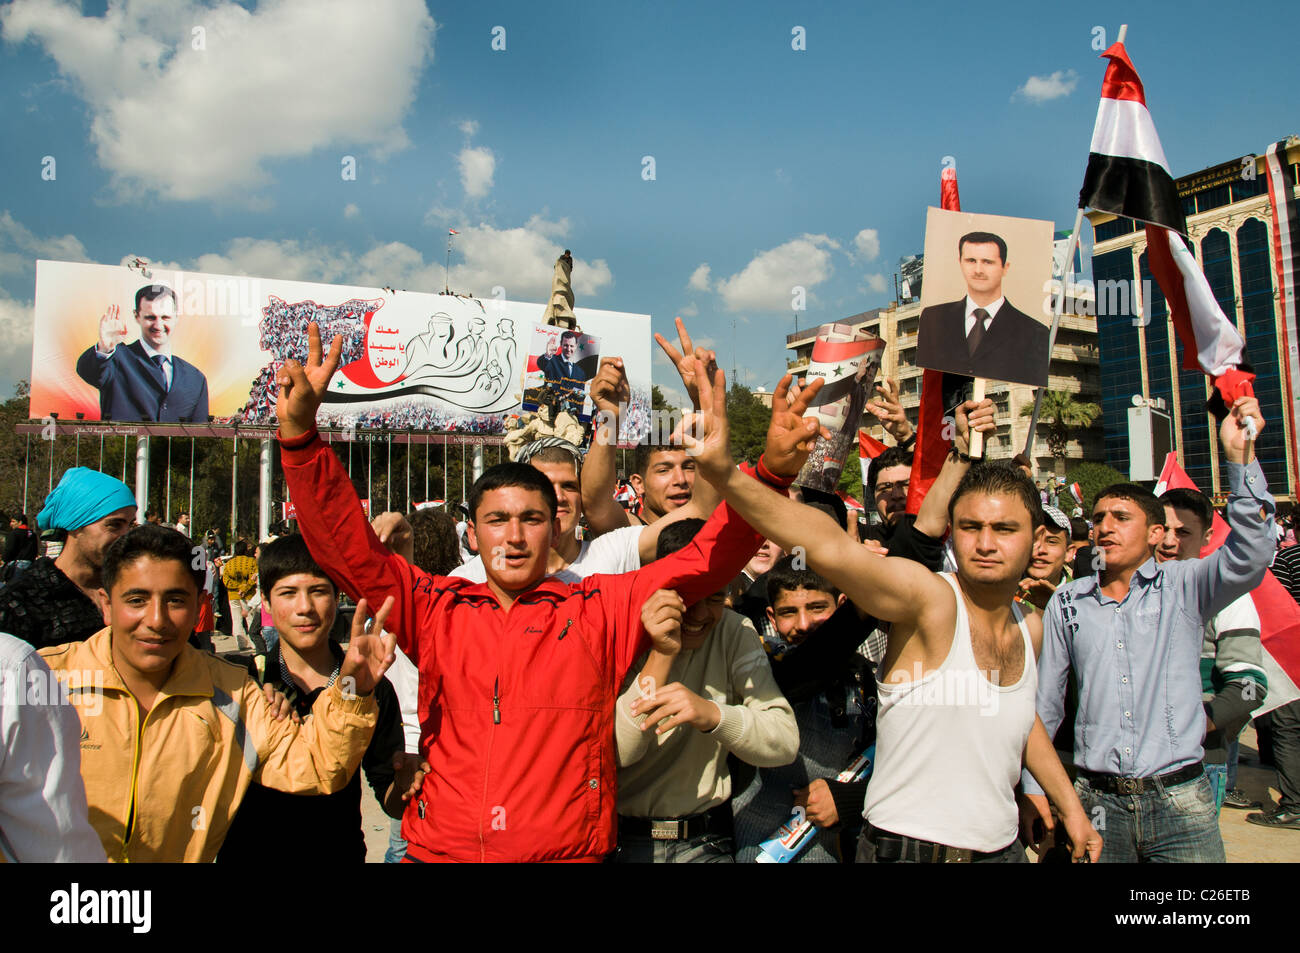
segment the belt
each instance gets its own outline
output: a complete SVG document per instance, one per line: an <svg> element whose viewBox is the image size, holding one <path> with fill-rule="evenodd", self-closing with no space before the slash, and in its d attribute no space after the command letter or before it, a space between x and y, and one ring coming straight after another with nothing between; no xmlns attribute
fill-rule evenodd
<svg viewBox="0 0 1300 953"><path fill-rule="evenodd" d="M729 834L733 831L730 804L723 804L706 812L677 818L647 818L619 815L619 835L648 837L653 840L685 841L709 832L723 832Z"/></svg>
<svg viewBox="0 0 1300 953"><path fill-rule="evenodd" d="M1078 775L1088 781L1091 787L1107 793L1126 795L1142 794L1156 789L1156 781L1162 787L1170 787L1196 779L1203 774L1203 765L1198 762L1183 767L1162 775L1144 778L1126 778L1111 774L1090 771L1082 768L1078 768Z"/></svg>
<svg viewBox="0 0 1300 953"><path fill-rule="evenodd" d="M990 852L985 852L953 847L933 842L919 840L881 830L868 823L865 832L866 839L875 847L876 859L884 861L906 861L924 863L966 863L1000 854L1005 848Z"/></svg>

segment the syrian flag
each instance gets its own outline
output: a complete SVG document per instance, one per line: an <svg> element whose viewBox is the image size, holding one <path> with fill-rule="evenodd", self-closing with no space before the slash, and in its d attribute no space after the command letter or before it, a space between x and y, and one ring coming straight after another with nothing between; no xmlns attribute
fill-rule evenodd
<svg viewBox="0 0 1300 953"><path fill-rule="evenodd" d="M886 445L870 436L865 430L859 430L859 450L862 484L864 488L864 499L865 496L869 470L874 459L887 449Z"/></svg>
<svg viewBox="0 0 1300 953"><path fill-rule="evenodd" d="M1174 181L1146 104L1143 86L1122 43L1115 43L1101 55L1110 60L1103 82L1102 95L1094 129L1087 168L1078 207L1098 210L1187 233L1186 223Z"/></svg>
<svg viewBox="0 0 1300 953"><path fill-rule="evenodd" d="M1262 707L1253 713L1254 717L1300 698L1300 634L1300 606L1270 571L1266 571L1263 582L1250 594L1260 619L1263 669L1267 678L1268 691ZM1177 463L1176 454L1171 452L1167 456L1155 490L1157 496L1171 488L1198 488ZM1210 543L1200 552L1203 558L1222 545L1231 529L1216 511L1213 517Z"/></svg>
<svg viewBox="0 0 1300 953"><path fill-rule="evenodd" d="M1295 197L1295 176L1289 159L1286 141L1274 142L1267 150L1265 169L1268 176L1268 190L1272 219L1272 239L1274 274L1274 286L1278 291L1280 318L1286 359L1287 379L1284 393L1290 395L1293 426L1295 421L1300 421L1300 396L1295 388L1300 388L1300 318L1297 314L1298 295L1297 290L1300 286L1300 209ZM1300 447L1296 458L1300 462Z"/></svg>
<svg viewBox="0 0 1300 953"><path fill-rule="evenodd" d="M1070 484L1069 489L1070 494L1078 506L1082 508L1084 502L1082 495L1081 488L1078 482Z"/></svg>
<svg viewBox="0 0 1300 953"><path fill-rule="evenodd" d="M1239 396L1253 396L1253 375L1244 359L1244 342L1233 323L1227 319L1181 235L1187 234L1186 220L1168 164L1146 104L1143 85L1122 43L1116 43L1102 54L1108 61L1079 207L1109 212L1145 223L1150 269L1167 301L1170 319L1183 345L1185 369L1200 369L1212 378L1216 391L1209 409L1221 417Z"/></svg>
<svg viewBox="0 0 1300 953"><path fill-rule="evenodd" d="M458 235L459 233L458 231L450 228L448 229L449 235Z"/></svg>

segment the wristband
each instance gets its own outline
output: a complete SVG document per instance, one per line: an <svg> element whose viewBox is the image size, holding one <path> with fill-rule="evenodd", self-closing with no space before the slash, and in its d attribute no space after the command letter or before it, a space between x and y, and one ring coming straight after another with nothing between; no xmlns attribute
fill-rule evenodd
<svg viewBox="0 0 1300 953"><path fill-rule="evenodd" d="M764 461L765 454L761 454L755 469L755 474L759 480L770 486L781 489L785 489L792 485L796 477L784 477L776 475L770 471Z"/></svg>
<svg viewBox="0 0 1300 953"><path fill-rule="evenodd" d="M914 429L909 437L904 441L900 442L897 446L901 449L905 450L911 448L915 445L917 437L917 431Z"/></svg>
<svg viewBox="0 0 1300 953"><path fill-rule="evenodd" d="M969 464L973 462L973 458L968 454L960 452L955 446L950 449L950 455L960 462Z"/></svg>

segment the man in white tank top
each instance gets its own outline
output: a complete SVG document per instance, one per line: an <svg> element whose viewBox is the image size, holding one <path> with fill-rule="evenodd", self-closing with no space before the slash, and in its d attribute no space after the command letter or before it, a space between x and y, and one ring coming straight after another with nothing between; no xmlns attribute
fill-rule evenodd
<svg viewBox="0 0 1300 953"><path fill-rule="evenodd" d="M828 516L756 486L735 468L729 452L723 374L709 381L699 365L700 401L697 435L686 439L699 471L751 525L790 552L805 552L809 566L840 588L863 610L892 624L887 650L878 674L877 761L868 791L859 861L1023 861L1014 791L1023 765L1038 780L1059 811L1076 859L1099 857L1103 839L1094 831L1035 711L1036 684L1034 643L1041 638L1041 622L1020 618L1012 603L1031 557L1039 502L1033 484L1010 465L974 465L954 490L948 508L957 567L955 576L936 574L911 561L879 556L851 540ZM773 394L773 425L801 427L787 407L788 376ZM969 401L958 409L958 431L965 435L968 414L980 406ZM815 417L802 422L811 445L819 433Z"/></svg>

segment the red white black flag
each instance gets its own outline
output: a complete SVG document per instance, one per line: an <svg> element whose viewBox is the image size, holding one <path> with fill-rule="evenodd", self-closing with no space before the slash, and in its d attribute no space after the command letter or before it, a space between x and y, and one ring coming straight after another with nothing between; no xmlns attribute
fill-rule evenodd
<svg viewBox="0 0 1300 953"><path fill-rule="evenodd" d="M1094 129L1087 168L1079 202L1079 208L1090 208L1164 227L1186 234L1186 223L1175 185L1145 100L1144 89L1123 45L1117 42L1101 55L1110 61L1103 80L1102 95Z"/></svg>

